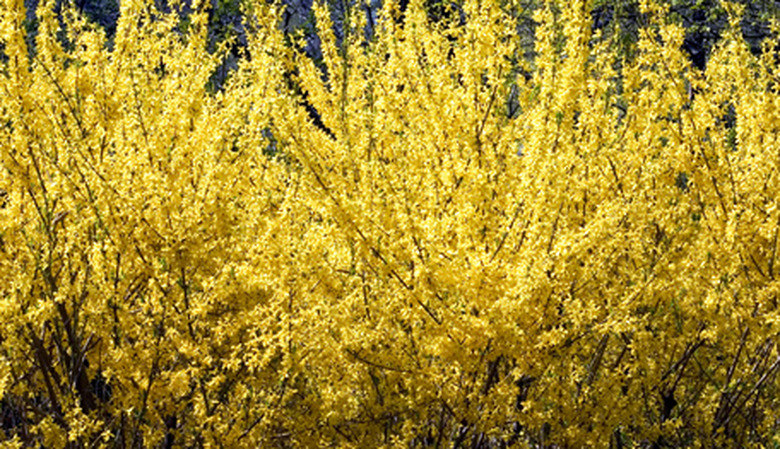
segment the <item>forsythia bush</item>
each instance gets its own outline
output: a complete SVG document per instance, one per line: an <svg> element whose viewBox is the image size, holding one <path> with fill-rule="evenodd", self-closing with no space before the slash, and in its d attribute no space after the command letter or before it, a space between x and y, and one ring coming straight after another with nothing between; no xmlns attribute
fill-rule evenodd
<svg viewBox="0 0 780 449"><path fill-rule="evenodd" d="M730 5L732 24L703 71L693 68L680 49L685 33L657 3L641 2L643 25L632 57L619 53L614 40L592 31L590 1L550 1L536 9L535 59L525 60L516 29L522 3L511 0L468 0L440 21L430 20L421 1L385 3L369 41L357 7L345 20L343 41L337 42L326 6L314 5L324 59L313 62L278 27L281 9L258 1L247 5L248 52L222 91L206 89L225 49L207 52L207 9L195 1L187 18L162 11L146 0L123 0L116 34L109 42L101 30L68 8L56 16L54 0L40 0L36 31L30 33L22 0L2 0L0 19L3 56L0 83L0 398L0 419L5 447L626 447L764 447L780 444L779 342L780 104L774 52L753 56L739 33L739 9ZM315 125L304 103L318 111L322 122Z"/></svg>

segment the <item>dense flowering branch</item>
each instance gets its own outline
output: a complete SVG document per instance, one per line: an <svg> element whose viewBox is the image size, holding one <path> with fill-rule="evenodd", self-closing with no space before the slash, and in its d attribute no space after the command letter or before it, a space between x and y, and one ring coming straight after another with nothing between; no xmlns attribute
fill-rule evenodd
<svg viewBox="0 0 780 449"><path fill-rule="evenodd" d="M41 2L34 51L28 51L22 1L7 0L0 8L0 38L4 54L0 86L0 190L0 425L8 447L166 446L295 447L344 446L563 447L604 446L675 447L768 445L777 439L777 235L777 110L774 53L753 54L742 38L737 12L703 68L691 63L685 52L686 33L658 2L638 2L643 24L628 55L618 33L606 36L593 23L594 2L542 2L533 9L536 32L533 59L517 33L519 14L529 10L527 2L465 0L433 19L422 1L384 4L372 19L373 35L367 40L365 14L344 14L342 35L335 36L330 12L320 4L313 9L323 57L317 62L277 26L285 13L270 4L247 4L247 56L218 90L212 77L229 47L210 48L207 4L194 4L186 21L143 0L124 1L111 46L102 30L72 11L55 18L52 2Z"/></svg>

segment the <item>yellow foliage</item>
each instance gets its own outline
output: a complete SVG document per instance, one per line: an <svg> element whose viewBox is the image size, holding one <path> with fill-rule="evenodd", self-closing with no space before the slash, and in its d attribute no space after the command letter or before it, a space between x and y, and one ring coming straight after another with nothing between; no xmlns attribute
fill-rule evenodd
<svg viewBox="0 0 780 449"><path fill-rule="evenodd" d="M196 3L187 23L144 0L123 1L116 35L110 44L101 30L70 9L59 24L52 1L40 1L35 49L25 39L23 1L5 1L0 8L0 40L4 54L0 86L0 190L0 409L6 446L41 445L48 447L397 447L551 447L716 447L778 444L778 370L780 366L777 270L780 108L773 52L754 57L740 37L736 18L702 72L681 53L684 30L666 21L661 6L642 1L646 19L632 60L617 54L612 40L591 32L590 1L546 2L536 10L536 57L524 61L513 1L463 0L462 19L431 21L421 1L411 1L400 20L399 4L386 2L368 43L358 14L346 15L343 42L337 42L326 6L314 7L324 60L312 61L277 28L281 10L259 2L251 5L248 54L221 91L207 89L224 49L208 52L207 7ZM507 98L515 95L519 115L507 115ZM308 115L304 100L321 115L319 127Z"/></svg>

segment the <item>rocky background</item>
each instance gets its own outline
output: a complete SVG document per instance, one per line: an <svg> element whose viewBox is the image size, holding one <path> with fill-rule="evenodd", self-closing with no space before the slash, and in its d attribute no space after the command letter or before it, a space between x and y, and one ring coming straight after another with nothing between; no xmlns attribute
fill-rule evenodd
<svg viewBox="0 0 780 449"><path fill-rule="evenodd" d="M301 32L306 36L305 53L317 62L322 56L312 8L313 1L325 1L329 7L336 37L339 43L343 37L345 15L347 11L358 11L367 16L366 37L370 38L383 0L267 0L280 2L286 7L279 25L286 34ZM727 25L727 15L719 0L667 0L671 13L670 20L679 21L687 30L683 46L695 67L703 69L710 53ZM241 8L241 0L211 0L210 21L210 33L213 46L226 39L234 39L234 47L213 78L214 89L219 89L242 55L241 48L246 46L246 34ZM593 27L604 31L607 36L619 31L621 44L626 52L630 52L643 20L639 11L638 0L594 0ZM742 33L754 54L759 54L767 37L777 42L777 36L773 36L768 25L770 17L780 14L780 0L739 0L745 7L745 15L741 23ZM73 0L77 8L106 31L109 37L113 36L119 15L119 0ZM522 0L520 4L517 30L525 49L527 58L533 58L533 35L535 24L532 18L533 11L541 2L537 0ZM458 10L457 0L424 0L430 19L435 22ZM28 10L28 29L32 36L37 28L35 10L39 0L24 0ZM166 0L155 0L161 10L169 10ZM71 0L56 0L56 9L60 10L63 3ZM409 0L400 0L401 11Z"/></svg>
<svg viewBox="0 0 780 449"><path fill-rule="evenodd" d="M337 44L344 38L344 22L347 12L365 14L367 24L363 32L369 41L383 0L264 0L283 4L284 10L278 26L290 37L303 33L305 45L301 48L314 62L322 67L323 76L328 77L323 64L316 22L312 8L314 1L325 2L330 12ZM694 68L704 69L710 54L728 24L728 15L720 0L665 0L670 8L669 20L678 22L687 30L682 49L688 54ZM220 90L245 53L247 34L241 3L250 0L210 0L209 21L210 48L214 51L220 42L231 41L230 49L211 78L209 89L214 91ZM593 0L592 21L593 31L600 30L603 40L617 34L618 51L627 58L632 57L640 28L648 21L640 12L639 0ZM753 54L759 55L767 42L771 48L780 50L780 39L770 30L769 23L773 17L780 18L780 0L735 0L744 6L744 16L741 22L741 31ZM111 44L120 12L120 0L55 0L55 11L60 12L65 2L74 1L77 9L105 30ZM532 16L543 0L519 0L516 7L517 33L527 61L532 62L534 57L534 33L536 24ZM422 0L432 22L455 18L458 13L461 21L465 19L457 0ZM39 0L24 0L27 10L28 43L34 53L34 37L37 29L36 10ZM291 80L291 87L298 92L299 102L307 111L314 124L331 137L333 133L324 125L317 110L308 102L306 93L296 89ZM507 114L511 119L518 115L517 90L513 88L505 101ZM263 151L268 154L276 154L276 140L267 130L269 144ZM170 11L169 0L154 0L159 10ZM183 0L180 12L186 17L193 0ZM410 0L399 0L399 8L402 14ZM520 69L518 74L530 78L531 74ZM0 60L4 56L0 47ZM518 154L523 155L520 147Z"/></svg>

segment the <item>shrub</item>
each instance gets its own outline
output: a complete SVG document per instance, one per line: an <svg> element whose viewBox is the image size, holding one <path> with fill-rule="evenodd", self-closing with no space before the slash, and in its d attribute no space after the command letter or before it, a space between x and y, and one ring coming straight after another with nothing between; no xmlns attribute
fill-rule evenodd
<svg viewBox="0 0 780 449"><path fill-rule="evenodd" d="M593 31L589 1L549 2L535 10L536 46L532 62L516 33L522 2L466 0L432 20L420 1L411 1L402 15L396 3L384 4L368 42L360 15L346 15L339 46L324 6L314 8L324 59L315 63L280 33L278 8L258 3L247 5L248 56L218 92L207 87L225 49L209 52L206 7L195 2L184 29L178 17L142 0L124 1L111 48L102 30L72 11L59 24L49 2L40 2L35 50L26 47L22 1L7 0L0 9L4 58L0 98L3 206L0 210L0 419L7 446L206 447L429 446L478 447L744 447L777 444L778 332L776 261L778 226L778 102L774 53L752 54L740 35L738 8L728 5L731 21L703 71L691 65L683 51L684 32L657 3L641 2L642 25L630 61L618 52L625 44Z"/></svg>

